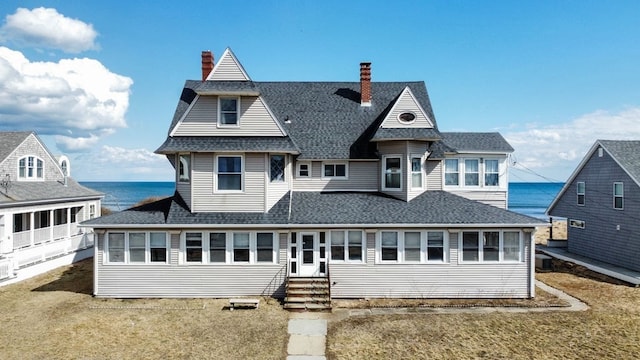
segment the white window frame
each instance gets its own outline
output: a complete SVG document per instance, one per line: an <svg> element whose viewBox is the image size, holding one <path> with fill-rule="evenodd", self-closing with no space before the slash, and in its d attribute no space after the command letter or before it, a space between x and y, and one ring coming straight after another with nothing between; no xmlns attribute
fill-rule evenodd
<svg viewBox="0 0 640 360"><path fill-rule="evenodd" d="M522 231L515 229L484 229L480 230L476 229L466 229L459 232L458 239L458 246L459 252L458 261L462 264L507 264L520 263L524 261L524 240ZM517 261L504 259L504 232L517 232L519 237L519 258ZM499 232L499 241L498 260L484 260L484 248L485 247L484 240L484 232ZM463 234L468 232L469 233L478 233L478 260L464 260Z"/></svg>
<svg viewBox="0 0 640 360"><path fill-rule="evenodd" d="M308 161L301 161L296 163L296 177L303 180L310 179L312 176L312 163ZM308 171L307 175L302 175L301 172L301 168L302 166L306 166Z"/></svg>
<svg viewBox="0 0 640 360"><path fill-rule="evenodd" d="M104 246L104 250L103 264L129 265L170 265L170 235L164 231L112 231L105 233L104 239L105 243ZM151 234L154 233L165 234L165 262L157 261L151 261ZM124 240L123 257L123 261L115 262L110 260L109 238L111 234L123 234ZM130 234L144 234L144 261L131 261L130 250Z"/></svg>
<svg viewBox="0 0 640 360"><path fill-rule="evenodd" d="M410 189L424 189L424 159L422 155L418 154L412 154L409 158L409 165L408 169L410 169ZM419 170L415 171L413 168L413 159L419 159L420 165ZM420 175L420 182L419 186L414 186L413 177L418 174Z"/></svg>
<svg viewBox="0 0 640 360"><path fill-rule="evenodd" d="M244 182L245 180L245 158L244 154L216 154L214 158L214 193L243 193L245 186ZM240 173L241 179L240 181L241 187L239 190L233 189L219 189L219 175L221 174L218 170L218 163L220 157L226 158L227 157L239 157L241 160L241 168ZM224 174L238 174L236 173L221 173Z"/></svg>
<svg viewBox="0 0 640 360"><path fill-rule="evenodd" d="M464 158L462 162L463 166L463 186L467 188L479 188L481 185L481 167L480 158ZM477 172L468 172L467 169L467 162L470 161L475 161L477 164ZM476 184L467 184L467 174L471 175L476 174L478 178L478 183Z"/></svg>
<svg viewBox="0 0 640 360"><path fill-rule="evenodd" d="M286 181L287 158L285 154L275 153L271 154L269 154L269 182L272 183L285 183ZM273 179L272 168L272 159L277 156L281 156L283 161L282 175L282 179Z"/></svg>
<svg viewBox="0 0 640 360"><path fill-rule="evenodd" d="M584 206L586 202L586 183L582 181L576 183L576 193L577 199L576 197L576 202L578 206ZM580 184L582 184L582 191L580 191ZM582 196L582 203L580 200L580 196Z"/></svg>
<svg viewBox="0 0 640 360"><path fill-rule="evenodd" d="M486 158L482 159L482 167L483 171L482 178L482 186L485 187L492 188L496 188L500 187L500 171L501 165L500 167L501 162L500 159L492 158ZM486 165L488 161L495 161L497 164L497 168L496 172L488 172L487 169L487 165ZM487 175L496 175L497 177L497 181L496 185L488 185L487 182Z"/></svg>
<svg viewBox="0 0 640 360"><path fill-rule="evenodd" d="M325 161L327 162L322 162L322 173L321 178L327 180L348 180L349 170L348 162L342 161L336 161L338 162L330 161ZM337 176L335 175L336 171L336 166L339 166L342 165L345 167L345 175L343 176ZM333 166L334 168L334 175L332 176L325 175L325 167L328 166Z"/></svg>
<svg viewBox="0 0 640 360"><path fill-rule="evenodd" d="M90 204L89 207L89 219L91 219L95 217L96 215L96 205L94 204Z"/></svg>
<svg viewBox="0 0 640 360"><path fill-rule="evenodd" d="M614 182L613 185L613 209L618 210L624 210L624 186L623 182ZM616 199L620 197L621 206L619 207L616 206ZM620 194L616 194L616 187L620 185Z"/></svg>
<svg viewBox="0 0 640 360"><path fill-rule="evenodd" d="M190 153L178 153L177 170L177 181L180 183L184 183L186 184L190 182L191 174L191 165L192 161ZM182 163L184 158L186 162L186 165ZM181 170L183 173L185 174L181 174Z"/></svg>
<svg viewBox="0 0 640 360"><path fill-rule="evenodd" d="M240 127L240 118L241 98L238 96L219 96L217 100L217 127L224 128L236 128ZM221 121L223 113L221 103L223 99L227 100L228 99L232 99L236 100L236 124L223 124Z"/></svg>
<svg viewBox="0 0 640 360"><path fill-rule="evenodd" d="M327 245L327 248L329 255L327 258L329 261L329 263L366 263L366 233L362 230L350 230L336 229L327 231L326 237L328 241L325 240ZM361 239L361 260L350 259L349 232L355 232L360 233ZM333 237L334 233L342 233L343 237L343 242L342 246L343 250L343 259L333 259Z"/></svg>
<svg viewBox="0 0 640 360"><path fill-rule="evenodd" d="M568 222L570 227L578 228L580 229L584 229L586 224L585 225L585 221L581 220L573 219L569 219Z"/></svg>
<svg viewBox="0 0 640 360"><path fill-rule="evenodd" d="M35 181L44 181L45 177L45 164L44 160L37 156L33 155L29 155L18 158L17 167L18 180ZM21 163L24 159L24 176L21 175ZM41 167L37 166L41 164Z"/></svg>
<svg viewBox="0 0 640 360"><path fill-rule="evenodd" d="M387 155L382 155L382 164L381 168L382 172L381 177L381 186L383 191L394 192L399 192L403 191L403 156L398 154L391 154ZM390 159L397 159L400 167L398 171L391 174L399 174L400 177L399 182L399 187L395 187L391 188L386 186L387 165L386 162Z"/></svg>
<svg viewBox="0 0 640 360"><path fill-rule="evenodd" d="M460 167L461 159L457 158L451 158L449 159L445 159L443 162L444 169L443 173L443 177L442 184L446 187L459 187L461 186L460 177ZM446 175L448 174L456 174L457 180L457 184L446 184ZM447 161L451 161L449 162L455 161L456 163L456 167L455 172L450 171L446 171L448 170L447 164Z"/></svg>
<svg viewBox="0 0 640 360"><path fill-rule="evenodd" d="M212 230L205 230L183 231L180 237L180 249L179 264L188 266L217 265L272 265L279 264L279 233L268 230L260 230L250 231L242 229L224 231ZM202 237L202 262L186 262L186 233L200 233ZM235 261L233 252L234 248L233 237L235 233L249 233L249 261ZM268 233L272 234L273 247L272 250L272 261L257 261L257 233ZM225 234L225 262L215 262L211 261L211 245L210 240L213 233L221 233Z"/></svg>
<svg viewBox="0 0 640 360"><path fill-rule="evenodd" d="M449 263L449 232L445 229L400 229L396 230L381 230L376 233L375 246L375 264L444 264ZM382 232L391 232L396 233L398 242L397 245L397 260L382 260ZM406 233L420 233L420 259L407 261L406 258L406 246L405 237ZM434 260L428 260L428 233L437 233L442 233L442 259Z"/></svg>

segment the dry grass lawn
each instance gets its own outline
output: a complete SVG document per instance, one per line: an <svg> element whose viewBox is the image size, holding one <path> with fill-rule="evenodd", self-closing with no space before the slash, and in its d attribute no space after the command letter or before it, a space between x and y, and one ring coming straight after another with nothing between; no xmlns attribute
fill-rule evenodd
<svg viewBox="0 0 640 360"><path fill-rule="evenodd" d="M0 287L0 359L282 359L286 357L288 313L273 299L262 299L259 309L230 311L223 308L229 303L225 300L207 299L138 299L134 300L98 299L91 296L93 258L16 284Z"/></svg>
<svg viewBox="0 0 640 360"><path fill-rule="evenodd" d="M566 267L557 272L537 274L538 279L550 285L561 289L586 302L592 308L584 312L502 313L444 315L424 313L416 313L409 315L354 317L330 323L327 342L328 359L575 359L640 359L640 289L589 278L588 273L581 269L576 272L584 276L572 275L573 267Z"/></svg>

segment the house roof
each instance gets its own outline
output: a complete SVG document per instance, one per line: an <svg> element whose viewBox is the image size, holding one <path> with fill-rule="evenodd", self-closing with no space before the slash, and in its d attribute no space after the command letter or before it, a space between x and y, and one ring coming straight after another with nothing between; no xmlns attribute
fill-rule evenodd
<svg viewBox="0 0 640 360"><path fill-rule="evenodd" d="M640 187L640 140L596 140L596 141L575 169L551 203L545 213L550 214L557 203L581 171L588 161L594 154L597 150L601 146L612 158L634 181Z"/></svg>
<svg viewBox="0 0 640 360"><path fill-rule="evenodd" d="M4 161L27 137L33 133L29 131L22 131L20 132L0 132L0 162Z"/></svg>
<svg viewBox="0 0 640 360"><path fill-rule="evenodd" d="M371 140L372 141L399 140L416 140L435 141L442 138L439 132L435 129L423 128L378 128Z"/></svg>
<svg viewBox="0 0 640 360"><path fill-rule="evenodd" d="M13 181L6 192L4 188L0 188L0 207L14 206L20 204L39 202L54 202L74 199L99 198L104 194L88 188L81 185L71 178L67 178L67 185L65 186L62 182L54 181Z"/></svg>
<svg viewBox="0 0 640 360"><path fill-rule="evenodd" d="M209 136L205 137L199 136L176 136L172 137L168 137L165 141L156 151L156 153L165 154L169 154L177 152L208 152L212 151L221 152L232 151L255 152L276 152L297 154L299 151L293 141L288 137L272 137L254 136L250 137L230 136L213 137Z"/></svg>
<svg viewBox="0 0 640 360"><path fill-rule="evenodd" d="M451 151L458 153L471 152L486 152L509 153L515 151L499 132L483 132L474 133L464 132L441 132L443 142L448 149L444 150L448 152Z"/></svg>
<svg viewBox="0 0 640 360"><path fill-rule="evenodd" d="M191 213L178 195L151 204L86 221L83 225L95 227L118 227L135 224L152 226L221 227L232 225L276 227L291 227L308 225L321 227L352 226L455 226L467 227L518 226L532 227L544 224L541 220L471 200L443 191L429 191L408 202L379 193L349 192L291 192L284 196L268 213L231 213L227 212Z"/></svg>

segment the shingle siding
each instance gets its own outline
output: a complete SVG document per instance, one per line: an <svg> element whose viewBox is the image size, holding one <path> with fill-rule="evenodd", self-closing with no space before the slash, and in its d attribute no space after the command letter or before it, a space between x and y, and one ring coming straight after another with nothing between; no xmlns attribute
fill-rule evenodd
<svg viewBox="0 0 640 360"><path fill-rule="evenodd" d="M614 160L606 151L601 158L595 151L580 171L567 187L565 192L557 201L549 215L585 221L585 229L568 226L568 250L574 253L628 268L633 270L640 271L640 203L640 188ZM624 182L624 210L618 210L613 208L613 182ZM578 182L585 182L585 206L577 206L576 186ZM620 224L620 230L615 229Z"/></svg>

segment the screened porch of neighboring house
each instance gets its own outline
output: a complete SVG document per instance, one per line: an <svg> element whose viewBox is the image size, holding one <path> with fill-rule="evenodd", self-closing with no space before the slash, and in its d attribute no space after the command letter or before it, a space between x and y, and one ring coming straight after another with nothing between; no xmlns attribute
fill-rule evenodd
<svg viewBox="0 0 640 360"><path fill-rule="evenodd" d="M4 241L10 242L10 244L0 244L0 256L12 255L15 267L19 268L34 263L43 261L93 246L93 235L85 233L77 225L84 220L83 216L84 212L83 206L77 206L18 213L13 214L13 229L11 237L4 237ZM95 217L95 205L89 205L89 218ZM0 265L0 278L2 278L2 270Z"/></svg>

